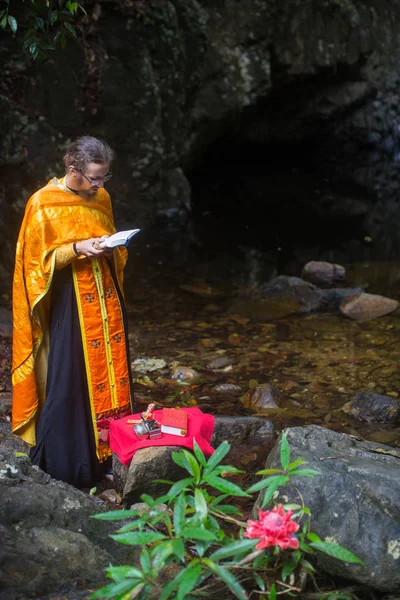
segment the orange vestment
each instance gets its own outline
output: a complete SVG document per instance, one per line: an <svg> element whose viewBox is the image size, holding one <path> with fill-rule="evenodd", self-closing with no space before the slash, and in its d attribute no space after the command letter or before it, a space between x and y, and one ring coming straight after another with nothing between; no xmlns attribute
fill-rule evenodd
<svg viewBox="0 0 400 600"><path fill-rule="evenodd" d="M35 430L38 417L46 398L46 386L49 334L49 310L52 278L56 265L57 248L86 239L111 234L115 232L109 193L100 188L94 197L86 200L69 192L62 180L54 179L43 188L34 194L28 202L17 245L13 289L13 340L12 379L13 385L12 430L32 446L36 444ZM88 390L98 459L102 462L110 453L108 447L99 441L96 422L103 418L112 417L130 410L130 388L125 331L119 297L105 258L91 259L82 256L72 261L72 271L79 316L88 385ZM113 254L114 267L119 287L122 294L123 270L128 255L125 247L117 247Z"/></svg>

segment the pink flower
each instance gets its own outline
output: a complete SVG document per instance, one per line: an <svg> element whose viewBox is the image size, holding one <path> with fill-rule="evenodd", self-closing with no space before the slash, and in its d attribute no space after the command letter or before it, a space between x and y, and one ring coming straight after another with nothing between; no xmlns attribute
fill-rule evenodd
<svg viewBox="0 0 400 600"><path fill-rule="evenodd" d="M299 529L299 524L291 520L293 512L291 509L285 513L282 505L280 504L271 511L263 511L259 508L259 520L255 521L249 520L247 528L244 535L249 538L261 538L260 542L256 545L256 549L261 549L273 546L278 546L283 550L288 548L295 549L299 548L299 542L297 538L293 533Z"/></svg>

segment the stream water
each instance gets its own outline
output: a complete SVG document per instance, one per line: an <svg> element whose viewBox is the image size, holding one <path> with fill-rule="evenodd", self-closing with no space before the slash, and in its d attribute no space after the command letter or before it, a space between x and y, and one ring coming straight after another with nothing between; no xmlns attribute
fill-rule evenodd
<svg viewBox="0 0 400 600"><path fill-rule="evenodd" d="M147 252L138 245L130 253L130 264L126 284L132 358L147 357L162 359L168 364L164 369L145 373L135 373L136 402L140 408L152 400L161 406L198 405L202 410L224 415L255 415L257 411L245 407L242 400L254 385L269 383L279 392L279 408L262 410L262 414L272 421L278 430L284 427L314 423L381 443L400 446L400 430L397 426L355 421L342 407L361 391L369 391L398 398L400 394L400 315L396 313L370 321L360 322L332 313L295 314L267 320L252 318L250 310L239 313L234 310L237 295L252 291L251 266L220 256L218 263L182 261L180 267L169 260L162 242L150 244L145 261L142 254ZM361 287L367 291L400 299L400 263L395 262L348 264L346 287ZM194 382L170 379L170 368L175 365L191 367L200 375ZM217 370L209 367L219 357L226 357L226 367Z"/></svg>

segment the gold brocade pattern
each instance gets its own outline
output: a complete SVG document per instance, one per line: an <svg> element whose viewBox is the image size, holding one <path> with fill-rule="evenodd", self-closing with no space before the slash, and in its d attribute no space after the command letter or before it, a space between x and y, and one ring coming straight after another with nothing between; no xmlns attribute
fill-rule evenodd
<svg viewBox="0 0 400 600"><path fill-rule="evenodd" d="M55 266L56 270L60 270L73 262L78 256L75 252L72 244L66 244L58 247L55 251L56 258L55 259Z"/></svg>
<svg viewBox="0 0 400 600"><path fill-rule="evenodd" d="M57 267L57 256L59 247L70 246L86 237L98 237L115 232L110 199L108 194L103 188L88 200L67 192L61 181L54 179L31 197L27 204L17 244L13 288L13 356L12 363L13 393L12 426L13 431L25 439L24 433L28 425L34 425L44 401L45 387L37 382L36 363L46 336L48 326L43 316L45 312L41 309L47 301L54 271ZM73 267L79 265L81 282L92 281L95 286L86 291L96 297L98 293L94 280L90 259L81 258L72 261ZM122 272L126 261L127 253L123 246L114 250L114 264L119 286L122 291L123 276ZM118 398L116 403L102 404L101 408L92 407L92 416L110 410L119 410L120 404ZM93 319L97 318L94 304L87 303L88 310L93 310ZM30 434L26 439L30 444L35 443ZM120 309L115 318L122 321ZM66 259L59 255L61 262ZM107 311L116 308L110 306Z"/></svg>

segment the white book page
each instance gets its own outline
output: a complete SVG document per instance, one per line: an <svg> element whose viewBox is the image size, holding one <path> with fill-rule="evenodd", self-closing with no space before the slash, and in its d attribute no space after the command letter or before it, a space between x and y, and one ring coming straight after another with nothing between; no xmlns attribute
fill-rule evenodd
<svg viewBox="0 0 400 600"><path fill-rule="evenodd" d="M177 428L164 425L161 425L161 431L164 433L166 433L183 437L187 436L186 435L186 431L185 433L181 433L182 430Z"/></svg>
<svg viewBox="0 0 400 600"><path fill-rule="evenodd" d="M105 239L99 244L101 248L107 247L112 248L121 245L125 245L128 240L140 231L140 229L133 229L131 230L119 231Z"/></svg>

